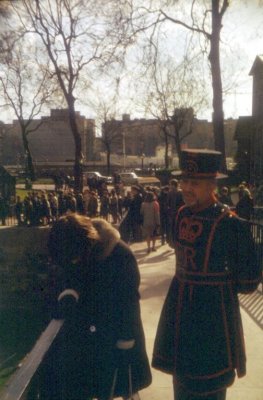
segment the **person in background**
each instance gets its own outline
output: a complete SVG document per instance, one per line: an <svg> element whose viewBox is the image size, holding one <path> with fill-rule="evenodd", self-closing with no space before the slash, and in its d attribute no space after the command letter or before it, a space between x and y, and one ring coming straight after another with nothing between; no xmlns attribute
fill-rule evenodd
<svg viewBox="0 0 263 400"><path fill-rule="evenodd" d="M179 187L179 183L177 179L174 178L170 180L169 185L169 189L167 202L168 210L168 231L167 240L168 244L172 247L174 247L173 238L173 233L175 220L175 216L178 210L184 203L181 190Z"/></svg>
<svg viewBox="0 0 263 400"><path fill-rule="evenodd" d="M252 293L262 280L262 270L256 256L255 245L247 221L239 219L229 208L218 202L215 196L216 180L224 175L218 173L221 163L221 152L189 149L182 152L180 179L183 198L185 203L176 213L175 236L176 271L163 306L157 330L154 346L152 366L173 376L174 400L226 400L226 390L235 381L235 376L242 377L246 374L246 359L242 324L239 306L238 293Z"/></svg>
<svg viewBox="0 0 263 400"><path fill-rule="evenodd" d="M160 226L160 210L158 202L155 199L154 193L150 191L146 192L144 200L141 205L141 214L143 222L142 225L142 229L143 235L146 240L147 246L147 253L149 254L151 250L156 251L155 243L156 243L157 232Z"/></svg>
<svg viewBox="0 0 263 400"><path fill-rule="evenodd" d="M42 193L40 197L40 210L41 208L40 215L40 221L42 225L49 225L51 221L51 207L50 202L46 193Z"/></svg>
<svg viewBox="0 0 263 400"><path fill-rule="evenodd" d="M85 215L85 209L83 195L82 193L76 193L75 197L76 199L76 212L80 214Z"/></svg>
<svg viewBox="0 0 263 400"><path fill-rule="evenodd" d="M235 207L237 215L241 218L243 218L247 220L250 220L253 214L254 204L253 199L251 195L249 190L242 184L240 186L239 184L239 189L238 193L239 199Z"/></svg>
<svg viewBox="0 0 263 400"><path fill-rule="evenodd" d="M58 216L58 198L56 192L50 192L48 195L48 199L50 204L51 214L51 221L53 222L57 220Z"/></svg>
<svg viewBox="0 0 263 400"><path fill-rule="evenodd" d="M124 200L121 194L118 194L116 191L118 203L118 219L120 223L123 217L123 207L124 209L123 204Z"/></svg>
<svg viewBox="0 0 263 400"><path fill-rule="evenodd" d="M168 236L169 219L168 208L168 201L169 185L162 187L160 193L158 197L158 201L160 208L160 226L161 244L164 245L167 240Z"/></svg>
<svg viewBox="0 0 263 400"><path fill-rule="evenodd" d="M22 221L23 211L23 201L22 201L20 196L18 196L16 197L15 210L15 218L16 216L18 226L24 225L23 224L23 219Z"/></svg>
<svg viewBox="0 0 263 400"><path fill-rule="evenodd" d="M142 240L142 234L141 227L142 223L141 212L141 205L143 200L140 188L138 186L134 185L132 186L131 187L131 199L128 211L126 218L127 218L127 222L129 233L129 239L133 242L138 242Z"/></svg>
<svg viewBox="0 0 263 400"><path fill-rule="evenodd" d="M218 199L218 201L222 203L223 204L230 206L228 207L233 207L234 205L230 195L228 187L224 186L219 190Z"/></svg>
<svg viewBox="0 0 263 400"><path fill-rule="evenodd" d="M112 189L110 193L109 202L109 212L112 218L113 225L117 223L119 219L118 208L118 197L116 193L115 189Z"/></svg>
<svg viewBox="0 0 263 400"><path fill-rule="evenodd" d="M83 193L83 201L84 211L84 215L88 215L88 206L91 194L89 193L91 192L90 189L85 189Z"/></svg>
<svg viewBox="0 0 263 400"><path fill-rule="evenodd" d="M67 212L76 212L77 208L77 203L76 198L73 191L71 189L65 193L66 208Z"/></svg>
<svg viewBox="0 0 263 400"><path fill-rule="evenodd" d="M98 213L98 200L97 195L95 191L91 191L90 194L89 200L87 208L87 215L92 218L97 217Z"/></svg>
<svg viewBox="0 0 263 400"><path fill-rule="evenodd" d="M110 209L109 210L110 203L108 190L104 190L102 195L100 198L100 215L103 219L108 220Z"/></svg>
<svg viewBox="0 0 263 400"><path fill-rule="evenodd" d="M93 219L76 214L69 214L59 219L52 227L48 241L48 250L54 266L52 277L53 286L49 285L52 289L50 295L49 307L52 311L51 317L64 320L63 329L46 362L45 370L41 377L40 396L48 400L84 400L91 399L108 400L114 386L113 397L129 398L131 387L133 394L151 384L151 373L145 346L145 338L140 313L140 296L139 292L140 276L137 262L130 248L121 240L118 231L109 223L102 219ZM112 384L117 369L116 384Z"/></svg>

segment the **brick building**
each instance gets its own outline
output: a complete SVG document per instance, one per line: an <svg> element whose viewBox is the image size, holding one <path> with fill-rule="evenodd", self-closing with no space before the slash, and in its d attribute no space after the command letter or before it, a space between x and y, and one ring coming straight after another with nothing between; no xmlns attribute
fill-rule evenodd
<svg viewBox="0 0 263 400"><path fill-rule="evenodd" d="M111 144L111 154L121 157L127 156L127 168L129 157L138 158L137 163L141 164L140 157L145 157L145 165L149 164L151 157L157 157L157 154L164 154L164 137L161 131L159 120L153 119L131 119L129 114L124 114L120 120L108 121L114 137ZM45 116L40 119L32 121L35 127L41 122L40 126L36 131L29 134L28 138L30 148L35 164L58 162L64 162L74 159L75 146L69 124L67 109L55 109L50 111L50 116ZM19 125L17 119L11 124L0 123L0 165L24 165L24 153ZM95 137L95 121L87 118L77 113L77 120L82 140L84 163L92 164L94 160L94 165L99 162L101 153L105 152L105 147L100 139ZM214 141L211 122L194 118L192 109L193 126L192 133L183 140L182 146L192 148L214 148ZM235 154L235 143L233 139L236 121L231 119L225 121L225 131L226 153L229 158ZM174 140L170 138L169 143L170 154L176 155ZM164 156L159 156L160 165L164 165ZM102 132L110 127L102 125Z"/></svg>
<svg viewBox="0 0 263 400"><path fill-rule="evenodd" d="M45 116L40 119L33 120L31 127L37 126L40 122L41 124L38 129L28 135L29 144L33 159L36 164L39 162L64 162L68 160L74 160L75 147L73 138L70 127L67 109L52 109L49 117ZM12 124L5 124L1 123L0 128L0 133L2 136L2 142L0 146L0 161L2 165L19 164L23 165L24 153L20 128L18 120L14 120ZM92 119L87 119L77 111L77 122L82 142L82 149L84 157L84 161L92 160L95 136L95 121Z"/></svg>
<svg viewBox="0 0 263 400"><path fill-rule="evenodd" d="M160 122L156 119L130 119L130 114L124 114L121 120L110 121L102 125L102 132L108 130L114 131L114 137L111 144L111 152L120 155L124 153L128 156L139 156L143 154L147 157L152 157L156 155L157 148L164 145L164 137L161 131ZM194 117L193 119L192 133L182 140L182 146L192 148L203 148L214 149L214 144L212 121L211 123L206 120L200 120ZM230 119L225 121L225 130L226 154L230 157L234 155L236 148L234 141L234 136L236 120ZM169 138L169 143L172 148L172 152L175 153L175 144L173 138ZM106 125L110 124L110 129ZM102 145L101 150L106 150L104 149Z"/></svg>

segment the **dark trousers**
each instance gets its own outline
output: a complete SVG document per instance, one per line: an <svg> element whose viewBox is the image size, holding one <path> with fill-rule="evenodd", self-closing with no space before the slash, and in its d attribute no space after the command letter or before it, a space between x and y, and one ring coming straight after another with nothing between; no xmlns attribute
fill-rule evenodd
<svg viewBox="0 0 263 400"><path fill-rule="evenodd" d="M180 386L174 385L174 400L225 400L226 398L226 389L223 390L214 394L213 394L206 396L200 396L191 394L185 390L185 389Z"/></svg>

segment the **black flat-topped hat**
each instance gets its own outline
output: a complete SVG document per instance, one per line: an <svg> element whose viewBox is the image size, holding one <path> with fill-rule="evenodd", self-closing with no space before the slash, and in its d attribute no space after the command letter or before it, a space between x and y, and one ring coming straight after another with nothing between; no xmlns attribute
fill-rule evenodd
<svg viewBox="0 0 263 400"><path fill-rule="evenodd" d="M181 171L173 171L172 175L182 179L216 179L225 178L228 176L219 172L221 161L222 153L218 151L211 150L195 149L188 149L186 150L182 150L181 157Z"/></svg>

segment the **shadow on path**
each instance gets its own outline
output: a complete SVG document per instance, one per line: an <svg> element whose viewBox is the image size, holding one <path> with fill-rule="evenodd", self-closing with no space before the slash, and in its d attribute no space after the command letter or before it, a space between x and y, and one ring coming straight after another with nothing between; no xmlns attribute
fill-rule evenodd
<svg viewBox="0 0 263 400"><path fill-rule="evenodd" d="M158 248L156 252L150 252L148 255L146 250L140 250L142 249L138 250L134 250L133 252L137 260L140 264L148 264L161 263L165 263L165 260L171 257L171 256L174 257L174 250L172 249L167 250L163 252L158 252Z"/></svg>
<svg viewBox="0 0 263 400"><path fill-rule="evenodd" d="M253 293L248 295L244 294L239 295L240 305L260 328L263 329L263 295L261 291L257 290Z"/></svg>
<svg viewBox="0 0 263 400"><path fill-rule="evenodd" d="M150 281L150 285L146 287L140 291L141 297L141 298L145 300L154 297L164 297L166 294L171 281L172 280L170 276L168 277L156 282L156 278L154 278ZM149 277L147 277L147 285L149 282ZM142 287L143 285L144 281L142 279Z"/></svg>

